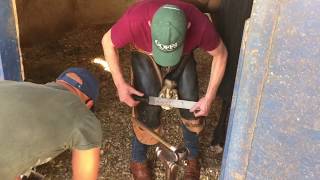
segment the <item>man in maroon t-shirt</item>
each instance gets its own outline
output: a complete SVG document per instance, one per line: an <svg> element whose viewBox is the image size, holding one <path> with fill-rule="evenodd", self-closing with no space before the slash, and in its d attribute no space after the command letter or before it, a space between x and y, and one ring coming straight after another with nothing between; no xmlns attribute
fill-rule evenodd
<svg viewBox="0 0 320 180"><path fill-rule="evenodd" d="M199 154L198 139L198 134L203 128L204 124L201 118L208 115L212 102L216 95L217 90L223 76L226 64L227 54L225 47L213 25L204 14L199 11L195 6L178 0L145 0L137 3L128 9L125 13L112 27L103 37L102 42L105 57L109 64L113 79L118 91L120 101L125 103L129 106L134 108L134 116L140 121L153 130L158 131L160 127L159 117L161 108L157 106L151 106L145 103L140 103L132 98L133 95L142 96L165 96L170 93L171 98L177 98L186 100L197 101L196 105L190 110L180 109L184 141L186 146L190 152L185 172L184 179L199 179L200 175L200 166L197 159ZM131 171L135 179L151 179L151 174L146 162L146 153L147 145L151 145L157 143L153 138L147 137L147 133L141 131L141 129L135 127L135 121L132 119L135 135L132 141L132 152ZM196 71L196 64L193 55L193 49L200 48L206 51L213 56L211 70L210 80L206 93L203 97L199 98L198 89L198 81ZM125 81L120 67L118 49L123 47L129 44L133 47L132 59L133 87Z"/></svg>

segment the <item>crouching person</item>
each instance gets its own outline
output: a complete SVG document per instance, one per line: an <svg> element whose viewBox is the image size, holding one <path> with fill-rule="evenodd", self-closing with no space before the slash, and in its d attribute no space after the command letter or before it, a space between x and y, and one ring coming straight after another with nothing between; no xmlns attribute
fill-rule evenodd
<svg viewBox="0 0 320 180"><path fill-rule="evenodd" d="M91 111L97 99L99 91L99 87L98 82L92 74L86 70L81 68L69 68L58 77L56 81L43 85L26 82L4 81L0 81L0 143L0 175L1 179L8 180L20 179L23 175L31 174L32 168L45 163L51 160L68 149L72 149L72 168L74 180L92 180L97 179L99 168L99 158L102 135L100 123L92 111Z"/></svg>

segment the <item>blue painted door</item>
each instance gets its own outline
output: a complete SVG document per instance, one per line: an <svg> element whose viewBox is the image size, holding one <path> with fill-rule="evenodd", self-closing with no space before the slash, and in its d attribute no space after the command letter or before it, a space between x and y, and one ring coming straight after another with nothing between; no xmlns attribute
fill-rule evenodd
<svg viewBox="0 0 320 180"><path fill-rule="evenodd" d="M320 18L319 14L320 0L303 1L299 0L271 1L255 0L253 6L250 20L247 22L241 49L229 122L221 175L220 179L282 179L294 180L311 179L318 180L320 176Z"/></svg>

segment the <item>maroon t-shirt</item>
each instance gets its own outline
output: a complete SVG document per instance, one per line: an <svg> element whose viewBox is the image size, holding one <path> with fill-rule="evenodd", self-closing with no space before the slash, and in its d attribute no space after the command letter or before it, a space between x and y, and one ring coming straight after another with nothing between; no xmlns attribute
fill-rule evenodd
<svg viewBox="0 0 320 180"><path fill-rule="evenodd" d="M148 52L152 52L152 47L151 28L147 21L151 21L153 16L157 9L166 4L171 4L177 6L184 11L187 21L191 23L191 27L187 31L186 38L184 44L184 55L189 53L196 48L200 48L206 51L210 51L215 49L219 43L219 36L214 26L205 15L194 6L188 3L183 2L178 0L146 0L137 3L129 8L125 13L113 26L111 30L111 37L112 41L116 48L120 48L130 43L143 50Z"/></svg>

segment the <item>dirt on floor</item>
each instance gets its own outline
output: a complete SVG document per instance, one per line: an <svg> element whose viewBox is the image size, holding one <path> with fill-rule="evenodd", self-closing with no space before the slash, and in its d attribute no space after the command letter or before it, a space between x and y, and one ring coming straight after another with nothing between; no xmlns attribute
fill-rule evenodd
<svg viewBox="0 0 320 180"><path fill-rule="evenodd" d="M104 71L100 66L96 65L91 62L94 58L99 57L103 58L103 53L101 45L101 38L111 25L100 25L90 27L80 26L65 35L64 38L34 46L30 48L22 48L22 51L26 81L41 83L45 83L54 80L62 71L71 66L84 67L94 73L100 82L100 95L96 111L96 115L101 121L103 132L103 139L101 151L100 173L99 179L123 180L128 179L132 179L129 169L129 165L131 154L131 146L130 144L133 133L130 121L130 108L124 104L120 103L117 96L117 92L113 83L110 73ZM212 111L206 119L206 129L201 133L200 140L201 155L200 160L202 166L201 171L201 180L213 180L219 177L222 155L214 153L209 147L214 129L217 123L221 106L221 102L217 99L212 106ZM37 171L45 175L46 179L58 180L71 179L71 154L69 151L60 155L52 161L37 168ZM174 145L183 144L178 114L173 110L162 112L161 122L164 128L164 138ZM209 56L197 49L196 54L198 64L197 69L199 74L200 92L200 96L205 93L208 83L210 72L211 61ZM154 147L149 148L148 156L153 167L153 173L156 180L165 179L165 169L163 165L156 157ZM120 50L121 61L125 78L129 80L130 60L130 54L129 49L125 48ZM182 165L179 169L179 179L181 179L183 172Z"/></svg>

